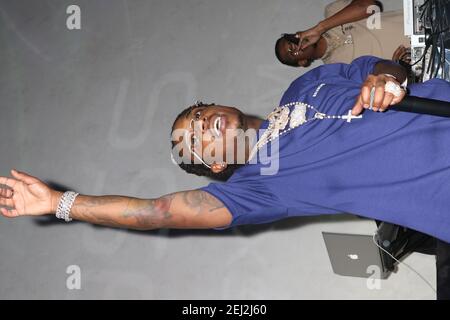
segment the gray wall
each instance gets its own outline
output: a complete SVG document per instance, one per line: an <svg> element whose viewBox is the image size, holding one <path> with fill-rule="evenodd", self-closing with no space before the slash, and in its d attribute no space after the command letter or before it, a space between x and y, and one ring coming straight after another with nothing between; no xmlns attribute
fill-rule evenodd
<svg viewBox="0 0 450 320"><path fill-rule="evenodd" d="M169 157L169 129L173 118L181 109L197 100L239 106L252 113L267 114L276 104L289 83L304 71L283 66L276 62L273 51L274 40L283 32L305 29L317 22L327 1L197 0L139 1L126 0L64 1L2 1L0 5L0 146L0 175L7 175L13 167L27 172L64 189L73 189L84 194L118 194L149 198L173 191L198 187L208 183L204 179L188 176L172 164ZM0 217L0 298L64 298L231 299L357 299L434 299L435 295L415 274L403 266L377 290L368 290L365 279L346 278L333 275L321 236L321 231L339 231L371 234L376 229L373 222L345 216L286 220L269 226L247 227L224 232L163 230L152 232L133 232L97 227L82 223L65 224L48 217L8 220ZM405 260L433 282L435 278L434 257L415 254ZM81 7L82 28L76 32L66 29L66 7L74 3ZM66 269L70 264L81 267L82 290L68 290ZM400 1L385 1L387 8L400 8Z"/></svg>

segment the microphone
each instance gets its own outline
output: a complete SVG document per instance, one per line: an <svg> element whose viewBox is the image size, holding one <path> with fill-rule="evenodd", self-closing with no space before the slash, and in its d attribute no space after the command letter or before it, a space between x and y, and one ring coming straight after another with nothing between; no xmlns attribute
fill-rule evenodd
<svg viewBox="0 0 450 320"><path fill-rule="evenodd" d="M418 97L412 96L405 96L402 101L397 104L389 106L388 110L394 110L398 111L415 113L433 115L443 117L450 117L450 102L432 99Z"/></svg>

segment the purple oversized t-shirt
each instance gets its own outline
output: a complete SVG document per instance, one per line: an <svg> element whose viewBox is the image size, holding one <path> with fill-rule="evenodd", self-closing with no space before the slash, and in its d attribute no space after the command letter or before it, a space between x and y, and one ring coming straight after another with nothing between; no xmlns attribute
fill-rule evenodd
<svg viewBox="0 0 450 320"><path fill-rule="evenodd" d="M261 163L248 164L237 170L226 183L212 183L201 189L215 195L230 211L233 217L230 227L246 224L266 223L293 216L347 213L389 222L411 228L450 242L450 119L433 116L408 113L390 110L380 113L365 110L361 119L354 119L350 122L338 119L313 120L294 129L279 138L279 169L275 175L261 175L261 168L269 166ZM280 105L298 101L306 103L329 115L345 115L352 107L365 79L380 59L370 56L363 56L348 64L338 64L324 65L311 70L294 81L283 95ZM409 87L410 95L450 101L450 83L436 78L422 84L416 84ZM260 128L268 128L266 120Z"/></svg>

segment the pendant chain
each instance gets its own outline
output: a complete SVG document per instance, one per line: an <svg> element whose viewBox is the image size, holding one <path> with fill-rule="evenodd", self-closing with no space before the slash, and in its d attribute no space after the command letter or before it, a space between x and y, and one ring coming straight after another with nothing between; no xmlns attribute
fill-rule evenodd
<svg viewBox="0 0 450 320"><path fill-rule="evenodd" d="M317 109L310 105L302 102L293 102L277 107L271 112L267 118L269 125L261 137L254 146L248 158L252 159L256 152L262 148L266 144L278 137L289 132L293 129L310 121L318 119L320 120L327 119L340 119L345 120L350 123L354 119L362 118L362 115L357 116L353 116L350 109L346 115L329 115L319 112ZM307 108L315 111L314 116L308 119L306 119ZM294 110L290 111L289 107L293 106L295 106ZM289 127L285 129L288 123L289 121Z"/></svg>

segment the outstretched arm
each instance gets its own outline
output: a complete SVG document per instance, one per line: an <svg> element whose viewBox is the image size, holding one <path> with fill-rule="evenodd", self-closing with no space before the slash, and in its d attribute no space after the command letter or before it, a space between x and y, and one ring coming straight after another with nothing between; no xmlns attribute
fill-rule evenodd
<svg viewBox="0 0 450 320"><path fill-rule="evenodd" d="M78 195L72 207L70 217L73 219L107 226L141 230L148 230L160 228L215 228L227 226L231 223L231 215L227 208L216 198L203 190L192 190L170 194L154 199L143 199L131 197L111 195L105 196L98 196ZM44 183L38 179L25 173L12 170L11 172L14 178L0 177L0 184L6 185L10 188L0 188L0 205L10 207L0 209L1 213L7 217L15 217L27 215L37 215L54 214L62 193L51 189Z"/></svg>
<svg viewBox="0 0 450 320"><path fill-rule="evenodd" d="M120 196L91 196L79 195L76 199L71 211L71 218L96 224L142 230L148 230L162 228L211 228L227 226L230 222L231 216L229 212L218 199L206 192L201 190L191 190L189 191L179 192L170 194L154 199L143 199ZM55 207L53 211L57 211Z"/></svg>

